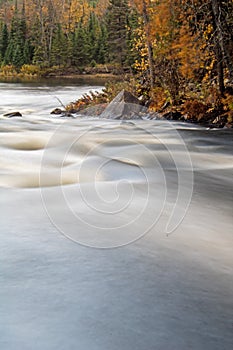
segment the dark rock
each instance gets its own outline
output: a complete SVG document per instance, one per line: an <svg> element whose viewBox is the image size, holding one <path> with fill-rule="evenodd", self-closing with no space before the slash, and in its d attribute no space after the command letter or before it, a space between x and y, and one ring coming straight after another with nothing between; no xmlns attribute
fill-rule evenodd
<svg viewBox="0 0 233 350"><path fill-rule="evenodd" d="M168 120L176 120L174 121L180 120L181 116L182 116L181 113L176 111L174 112L170 111L172 112L168 112L164 114L163 113L163 117Z"/></svg>
<svg viewBox="0 0 233 350"><path fill-rule="evenodd" d="M118 120L127 119L125 120L136 119L142 119L140 115L143 111L147 110L146 108L142 106L140 101L139 100L139 99L129 92L125 90L122 90L112 101L106 108L100 116L102 118L113 119Z"/></svg>
<svg viewBox="0 0 233 350"><path fill-rule="evenodd" d="M114 99L112 102L118 103L122 102L127 103L140 105L141 103L139 99L131 93L128 91L123 89Z"/></svg>
<svg viewBox="0 0 233 350"><path fill-rule="evenodd" d="M11 112L4 114L4 116L9 118L18 117L22 117L22 114L19 112Z"/></svg>
<svg viewBox="0 0 233 350"><path fill-rule="evenodd" d="M59 109L61 108L56 108L49 114L59 115L64 113L65 112L67 111L63 110Z"/></svg>
<svg viewBox="0 0 233 350"><path fill-rule="evenodd" d="M69 112L65 111L63 113L62 111L61 117L69 117L74 118L73 114Z"/></svg>
<svg viewBox="0 0 233 350"><path fill-rule="evenodd" d="M69 111L63 110L59 108L54 109L50 114L57 115L58 115L62 117L73 117L72 113Z"/></svg>

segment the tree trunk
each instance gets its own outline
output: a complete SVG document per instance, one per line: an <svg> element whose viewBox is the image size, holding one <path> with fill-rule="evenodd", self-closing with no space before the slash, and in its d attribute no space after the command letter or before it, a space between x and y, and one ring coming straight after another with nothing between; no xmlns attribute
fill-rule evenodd
<svg viewBox="0 0 233 350"><path fill-rule="evenodd" d="M222 96L224 95L225 88L224 81L224 73L223 62L223 58L221 49L218 44L217 47L217 67L218 81L219 91Z"/></svg>
<svg viewBox="0 0 233 350"><path fill-rule="evenodd" d="M143 0L143 8L142 12L146 35L146 42L148 53L148 59L150 75L150 84L152 90L154 87L155 77L153 59L153 51L152 46L150 40L149 23L149 19L146 4L145 0Z"/></svg>
<svg viewBox="0 0 233 350"><path fill-rule="evenodd" d="M223 21L222 14L223 7L222 0L211 0L211 2L213 14L216 30L217 36L217 46L218 44L221 50L223 59L229 72L230 83L233 84L233 64L231 56L229 50L227 46L227 42L226 35L222 21Z"/></svg>

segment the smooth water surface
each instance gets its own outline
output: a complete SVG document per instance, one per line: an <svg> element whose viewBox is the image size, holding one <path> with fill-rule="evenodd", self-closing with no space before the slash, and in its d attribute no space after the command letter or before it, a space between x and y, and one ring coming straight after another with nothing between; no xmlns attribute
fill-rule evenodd
<svg viewBox="0 0 233 350"><path fill-rule="evenodd" d="M0 349L5 350L87 350L192 350L229 350L233 348L233 252L232 243L233 165L233 130L208 130L189 124L145 120L125 122L89 118L63 119L49 115L50 110L58 106L55 95L66 104L91 89L98 90L101 86L62 84L53 85L13 84L0 83L0 113L17 110L22 112L23 118L0 118L0 250Z"/></svg>

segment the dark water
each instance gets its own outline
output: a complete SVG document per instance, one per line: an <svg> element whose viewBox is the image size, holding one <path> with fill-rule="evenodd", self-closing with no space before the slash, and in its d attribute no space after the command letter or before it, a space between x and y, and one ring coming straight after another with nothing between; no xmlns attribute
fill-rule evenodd
<svg viewBox="0 0 233 350"><path fill-rule="evenodd" d="M233 170L233 135L231 130L207 130L193 125L146 120L127 122L82 118L62 120L49 115L50 110L58 106L55 95L66 104L91 89L101 89L101 84L91 85L64 84L0 83L0 113L17 110L22 112L23 118L0 118L0 249L0 349L47 350L87 350L142 350L233 349L233 250L232 246Z"/></svg>

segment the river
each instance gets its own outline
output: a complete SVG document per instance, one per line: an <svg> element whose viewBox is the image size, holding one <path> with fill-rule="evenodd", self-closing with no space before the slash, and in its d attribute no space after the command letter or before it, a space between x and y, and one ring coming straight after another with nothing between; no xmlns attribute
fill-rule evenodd
<svg viewBox="0 0 233 350"><path fill-rule="evenodd" d="M0 115L13 111L20 111L24 117L9 118L0 116L0 250L0 349L5 350L74 350L161 350L206 350L233 349L233 247L232 243L233 173L233 131L228 129L210 130L194 125L157 120L118 121L89 118L61 118L48 114L59 105L58 99L67 104L90 90L102 90L101 82L67 81L0 83Z"/></svg>

